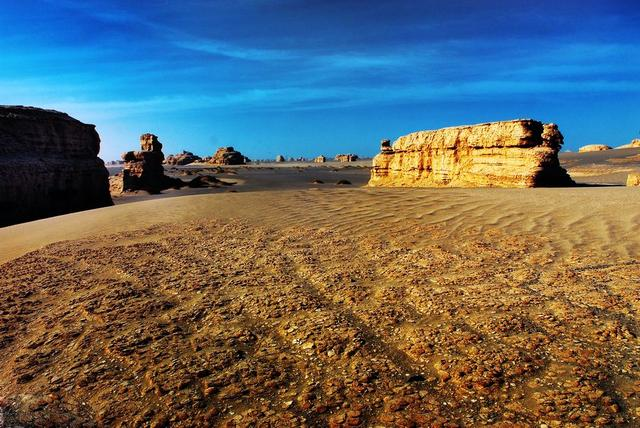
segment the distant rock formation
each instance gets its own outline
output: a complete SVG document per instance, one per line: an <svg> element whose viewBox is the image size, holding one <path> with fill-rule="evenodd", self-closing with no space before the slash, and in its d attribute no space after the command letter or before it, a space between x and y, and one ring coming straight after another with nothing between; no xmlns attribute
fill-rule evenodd
<svg viewBox="0 0 640 428"><path fill-rule="evenodd" d="M220 147L209 161L209 163L217 165L242 165L246 164L249 160L239 152L235 150L232 146L227 147Z"/></svg>
<svg viewBox="0 0 640 428"><path fill-rule="evenodd" d="M358 160L358 156L354 154L339 154L335 156L335 160L341 162L353 162Z"/></svg>
<svg viewBox="0 0 640 428"><path fill-rule="evenodd" d="M169 165L187 165L201 160L200 156L195 155L192 153L187 151L183 151L182 153L174 155L170 155L166 157L165 163Z"/></svg>
<svg viewBox="0 0 640 428"><path fill-rule="evenodd" d="M85 124L61 112L21 106L0 106L0 226L83 210L113 205L109 194L108 173L103 161L99 158L100 139L94 125Z"/></svg>
<svg viewBox="0 0 640 428"><path fill-rule="evenodd" d="M322 155L319 156L314 159L315 164L316 163L325 163L326 161L326 157Z"/></svg>
<svg viewBox="0 0 640 428"><path fill-rule="evenodd" d="M281 163L279 162L285 162L285 157L282 155L277 155L275 159L275 162Z"/></svg>
<svg viewBox="0 0 640 428"><path fill-rule="evenodd" d="M627 178L626 185L627 186L631 187L635 187L640 186L640 173L630 173Z"/></svg>
<svg viewBox="0 0 640 428"><path fill-rule="evenodd" d="M594 144L592 145L586 145L579 148L578 152L581 153L590 152L603 151L610 150L613 148L607 145L598 144Z"/></svg>
<svg viewBox="0 0 640 428"><path fill-rule="evenodd" d="M616 149L636 148L640 148L640 139L634 139L628 144L616 147Z"/></svg>
<svg viewBox="0 0 640 428"><path fill-rule="evenodd" d="M563 143L563 137L555 124L544 125L536 120L516 120L448 128L432 131L421 131L401 137L391 145L388 139L381 142L381 153L374 158L369 186L439 187L443 186L466 187L511 187L566 186L575 184L564 169L559 166L558 153Z"/></svg>
<svg viewBox="0 0 640 428"><path fill-rule="evenodd" d="M129 191L144 190L152 193L156 193L169 188L176 187L181 187L186 184L180 179L169 177L164 174L162 145L159 141L157 136L153 134L148 133L141 135L140 140L141 151L130 151L122 154L122 159L125 161L122 173L110 178L110 188L113 193L119 193L123 191Z"/></svg>

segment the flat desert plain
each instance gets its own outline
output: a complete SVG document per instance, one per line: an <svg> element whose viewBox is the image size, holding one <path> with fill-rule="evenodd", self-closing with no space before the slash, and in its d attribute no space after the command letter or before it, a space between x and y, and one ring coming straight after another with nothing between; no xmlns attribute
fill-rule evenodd
<svg viewBox="0 0 640 428"><path fill-rule="evenodd" d="M627 172L638 168L638 148L594 154L563 154L561 159L577 181L601 186L523 189L422 189L366 188L366 167L302 166L224 169L219 178L237 183L216 189L177 191L158 196L136 195L117 198L115 206L32 222L0 229L0 407L0 421L11 426L419 426L638 426L640 422L640 234L640 190L621 187ZM354 184L335 185L342 178Z"/></svg>

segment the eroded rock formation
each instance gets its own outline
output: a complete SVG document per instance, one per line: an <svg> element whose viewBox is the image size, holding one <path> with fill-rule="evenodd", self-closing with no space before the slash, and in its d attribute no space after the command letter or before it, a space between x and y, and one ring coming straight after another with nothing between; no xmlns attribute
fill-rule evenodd
<svg viewBox="0 0 640 428"><path fill-rule="evenodd" d="M186 165L190 164L194 162L201 161L200 157L192 153L187 151L183 151L182 153L174 155L170 155L166 157L165 163L169 165Z"/></svg>
<svg viewBox="0 0 640 428"><path fill-rule="evenodd" d="M286 161L284 156L282 155L277 155L275 159L275 162L282 163L280 162L284 162Z"/></svg>
<svg viewBox="0 0 640 428"><path fill-rule="evenodd" d="M335 156L335 160L341 162L353 162L358 160L358 156L354 154L339 154Z"/></svg>
<svg viewBox="0 0 640 428"><path fill-rule="evenodd" d="M610 150L613 148L607 145L597 144L591 144L593 145L588 145L580 147L579 149L579 153L590 152L603 151Z"/></svg>
<svg viewBox="0 0 640 428"><path fill-rule="evenodd" d="M632 187L636 187L640 186L640 173L630 173L627 178L626 185L627 186Z"/></svg>
<svg viewBox="0 0 640 428"><path fill-rule="evenodd" d="M98 158L100 139L94 125L85 124L61 112L21 106L0 106L0 226L7 225L77 211L113 205L109 192L108 173L102 160Z"/></svg>
<svg viewBox="0 0 640 428"><path fill-rule="evenodd" d="M249 160L238 151L234 150L230 145L229 147L220 147L209 161L209 163L217 165L245 165Z"/></svg>
<svg viewBox="0 0 640 428"><path fill-rule="evenodd" d="M374 158L369 186L439 187L443 186L466 187L510 187L565 186L575 184L559 163L558 154L564 138L555 124L544 125L536 120L516 120L448 128L432 131L421 131L401 137L391 145L388 139L381 142L381 153Z"/></svg>
<svg viewBox="0 0 640 428"><path fill-rule="evenodd" d="M316 163L325 163L326 161L326 157L322 155L319 156L314 159L315 164Z"/></svg>
<svg viewBox="0 0 640 428"><path fill-rule="evenodd" d="M125 161L122 173L110 178L111 192L144 190L152 193L156 193L172 187L181 187L185 185L183 181L176 178L169 177L164 174L162 145L159 141L157 136L153 134L147 133L140 136L141 151L130 151L122 154L122 159Z"/></svg>

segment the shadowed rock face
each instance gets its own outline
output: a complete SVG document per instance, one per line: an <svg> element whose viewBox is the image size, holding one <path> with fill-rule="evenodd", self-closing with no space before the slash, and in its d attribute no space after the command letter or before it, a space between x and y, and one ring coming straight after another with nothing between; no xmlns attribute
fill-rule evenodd
<svg viewBox="0 0 640 428"><path fill-rule="evenodd" d="M98 154L100 146L100 139L94 125L85 124L63 113L35 108L18 106L0 106L0 227L8 225L77 211L113 205L109 192L108 172Z"/></svg>
<svg viewBox="0 0 640 428"><path fill-rule="evenodd" d="M564 138L555 124L544 125L536 120L515 120L506 122L498 122L449 128L433 131L421 131L401 137L391 145L385 140L380 153L374 159L369 186L434 187L448 186L457 187L513 187L566 186L575 184L559 163L558 154Z"/></svg>
<svg viewBox="0 0 640 428"><path fill-rule="evenodd" d="M122 158L125 162L122 174L111 178L111 188L113 192L144 190L152 193L156 193L171 187L182 187L184 184L181 180L169 177L164 175L162 144L159 141L156 135L147 133L140 136L140 141L141 151L130 151L122 154Z"/></svg>

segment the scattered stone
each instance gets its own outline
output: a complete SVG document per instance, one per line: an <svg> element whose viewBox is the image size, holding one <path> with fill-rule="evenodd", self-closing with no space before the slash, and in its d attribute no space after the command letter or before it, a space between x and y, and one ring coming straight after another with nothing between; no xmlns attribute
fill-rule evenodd
<svg viewBox="0 0 640 428"><path fill-rule="evenodd" d="M555 124L544 125L540 122L532 120L516 120L507 122L498 122L418 132L401 137L391 146L384 139L381 145L381 153L374 158L369 186L437 187L442 186L471 187L512 187L567 186L575 184L559 163L558 152L563 143L563 137Z"/></svg>

